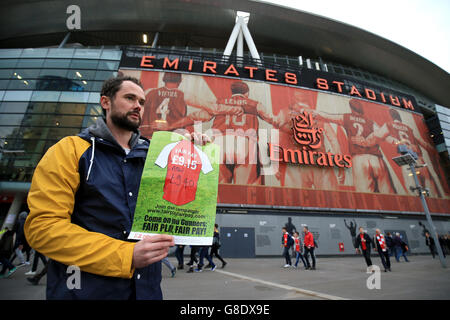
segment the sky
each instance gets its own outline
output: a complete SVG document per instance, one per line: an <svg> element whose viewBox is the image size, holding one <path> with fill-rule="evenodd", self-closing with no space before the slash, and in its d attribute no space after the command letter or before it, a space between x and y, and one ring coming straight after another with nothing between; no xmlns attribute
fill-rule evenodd
<svg viewBox="0 0 450 320"><path fill-rule="evenodd" d="M392 41L416 53L450 73L450 0L379 0L375 1L361 0L264 0L264 1L301 10L329 18L358 27Z"/></svg>

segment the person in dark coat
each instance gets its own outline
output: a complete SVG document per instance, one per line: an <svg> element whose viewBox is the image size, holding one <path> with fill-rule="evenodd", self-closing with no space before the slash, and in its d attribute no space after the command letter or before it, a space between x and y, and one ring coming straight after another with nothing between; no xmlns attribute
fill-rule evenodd
<svg viewBox="0 0 450 320"><path fill-rule="evenodd" d="M289 249L290 249L294 242L294 241L291 235L287 232L287 228L283 226L282 231L283 233L281 241L283 249L283 256L285 257L286 263L284 266L285 268L293 266L292 265L291 258L289 253Z"/></svg>
<svg viewBox="0 0 450 320"><path fill-rule="evenodd" d="M370 236L364 231L363 227L359 227L359 234L356 236L355 241L356 252L359 253L361 252L365 259L367 265L369 268L372 264L371 257L370 259L371 251L371 246L373 246L373 241L372 241Z"/></svg>
<svg viewBox="0 0 450 320"><path fill-rule="evenodd" d="M9 258L13 252L14 242L14 232L8 228L4 228L7 230L3 230L0 235L0 261L2 264L2 269L0 272L0 278L8 277L14 273L18 269L10 262ZM6 273L6 271L8 268L10 272Z"/></svg>
<svg viewBox="0 0 450 320"><path fill-rule="evenodd" d="M386 242L388 249L389 255L390 257L394 255L395 251L394 244L392 236L390 232L387 232L386 235Z"/></svg>
<svg viewBox="0 0 450 320"><path fill-rule="evenodd" d="M409 262L408 257L407 259L406 252L408 251L408 247L406 243L402 240L399 233L397 231L396 235L393 239L395 248L396 256L395 255L397 262L400 262L400 256L402 256L404 257L406 262Z"/></svg>
<svg viewBox="0 0 450 320"><path fill-rule="evenodd" d="M387 242L383 234L382 234L380 229L376 229L376 232L373 239L374 245L380 257L382 263L385 270L385 272L390 271L391 271L391 265L389 255Z"/></svg>

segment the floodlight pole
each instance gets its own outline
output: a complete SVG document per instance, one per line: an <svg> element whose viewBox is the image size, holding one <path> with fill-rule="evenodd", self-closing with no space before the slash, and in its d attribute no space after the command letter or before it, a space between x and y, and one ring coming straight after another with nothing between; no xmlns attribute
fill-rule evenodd
<svg viewBox="0 0 450 320"><path fill-rule="evenodd" d="M443 268L446 268L446 266L441 246L440 245L439 240L436 229L432 221L428 206L425 199L423 192L422 194L423 188L420 186L419 181L416 172L415 162L410 162L409 165L415 181L416 189L419 193L419 196L421 200L425 213L426 217L431 229L431 236L433 237L440 261Z"/></svg>

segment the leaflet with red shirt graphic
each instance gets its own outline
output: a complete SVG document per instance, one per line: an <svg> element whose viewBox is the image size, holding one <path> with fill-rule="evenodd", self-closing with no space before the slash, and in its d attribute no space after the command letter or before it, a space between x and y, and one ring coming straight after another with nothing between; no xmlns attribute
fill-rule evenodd
<svg viewBox="0 0 450 320"><path fill-rule="evenodd" d="M155 163L162 168L167 167L167 173L164 186L164 199L176 205L183 205L194 200L197 190L197 184L200 173L207 174L213 170L207 155L186 139L179 142L169 144L162 150Z"/></svg>
<svg viewBox="0 0 450 320"><path fill-rule="evenodd" d="M212 142L204 146L196 145L177 133L160 131L154 133L147 156L143 172L133 220L133 224L129 239L139 240L149 235L158 234L169 234L174 236L175 244L192 245L211 245L213 237L217 200L220 147Z"/></svg>

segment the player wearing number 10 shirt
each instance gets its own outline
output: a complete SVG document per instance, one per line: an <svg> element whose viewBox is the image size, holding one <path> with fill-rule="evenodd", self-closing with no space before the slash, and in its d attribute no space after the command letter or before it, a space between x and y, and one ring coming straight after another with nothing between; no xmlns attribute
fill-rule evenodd
<svg viewBox="0 0 450 320"><path fill-rule="evenodd" d="M167 165L167 172L165 180L163 200L164 199L178 206L183 205L195 200L197 189L197 185L200 173L207 174L213 170L212 166L206 154L196 147L190 141L184 140L180 140L182 141L169 144L164 147L154 163L164 169Z"/></svg>
<svg viewBox="0 0 450 320"><path fill-rule="evenodd" d="M140 129L143 135L150 137L154 131L157 130L159 125L164 124L169 125L185 117L187 112L187 108L183 92L178 88L182 80L181 74L177 73L165 73L162 80L166 84L162 87L153 89L146 94L146 102L144 109L143 121Z"/></svg>
<svg viewBox="0 0 450 320"><path fill-rule="evenodd" d="M353 158L353 181L357 192L378 192L386 194L396 192L391 179L377 142L380 137L378 136L379 128L375 122L365 117L362 102L356 99L349 100L349 106L352 112L340 115L316 111L317 115L324 119L341 125L345 128L349 142L349 151Z"/></svg>

